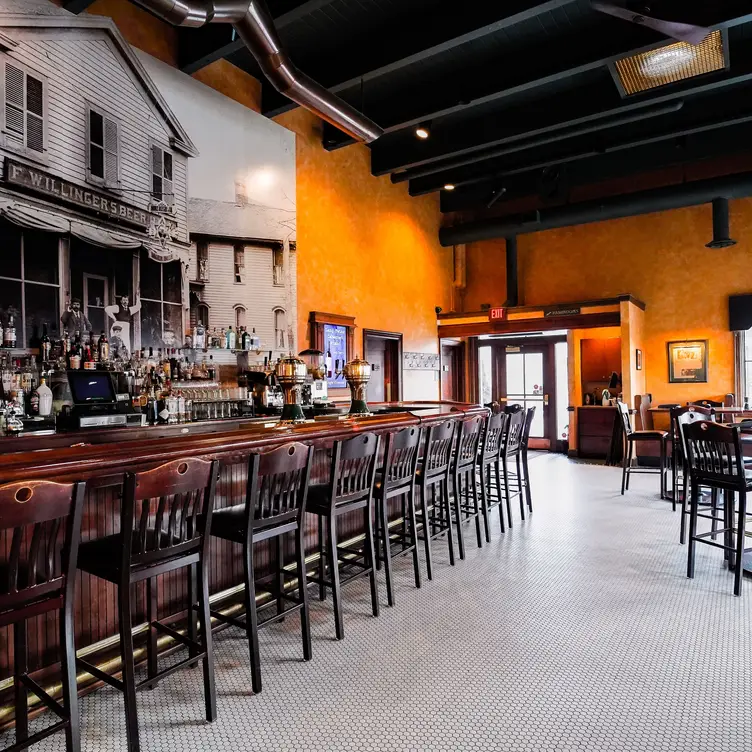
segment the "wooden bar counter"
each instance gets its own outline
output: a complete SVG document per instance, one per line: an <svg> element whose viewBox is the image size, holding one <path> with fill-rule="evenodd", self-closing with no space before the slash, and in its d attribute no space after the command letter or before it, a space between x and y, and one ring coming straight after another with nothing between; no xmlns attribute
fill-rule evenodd
<svg viewBox="0 0 752 752"><path fill-rule="evenodd" d="M88 481L82 526L82 540L89 540L119 531L119 501L124 471L144 469L178 457L195 456L220 460L221 468L214 508L244 503L247 459L249 452L266 450L294 440L312 443L316 449L311 480L322 481L329 475L329 451L334 441L367 431L382 433L416 425L423 427L448 419L488 413L487 409L463 403L434 402L402 403L372 405L374 415L350 418L346 415L327 416L285 428L278 425L275 419L244 419L171 426L94 430L72 434L30 435L0 439L0 483L36 479ZM78 572L75 613L77 651L114 674L120 663L117 645L117 605L115 588L105 581ZM212 538L210 585L213 608L237 609L243 571L240 547ZM58 686L56 667L57 631L56 616L29 621L30 668L40 670L40 681L54 693ZM178 621L188 608L185 575L179 571L160 578L158 619L173 617ZM0 727L12 721L12 636L7 628L0 630ZM137 638L144 631L145 605L142 587L134 593L137 607L133 622L138 651L142 649ZM341 540L357 538L362 532L362 516L358 513L342 521ZM269 548L259 546L255 558L257 576L264 576L275 562ZM306 546L313 567L318 533L310 516L306 530ZM90 676L79 676L79 684L86 689L97 685ZM0 546L6 551L11 542L0 532ZM166 639L159 647L168 650L174 646Z"/></svg>

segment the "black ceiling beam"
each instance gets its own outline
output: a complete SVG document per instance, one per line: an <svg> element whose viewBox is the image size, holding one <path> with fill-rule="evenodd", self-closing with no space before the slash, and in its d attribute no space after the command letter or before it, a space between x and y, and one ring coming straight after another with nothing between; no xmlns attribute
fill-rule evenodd
<svg viewBox="0 0 752 752"><path fill-rule="evenodd" d="M179 28L179 67L183 72L191 74L216 61L244 49L245 45L230 26L224 24L214 25L210 24L199 29ZM304 17L334 2L334 0L306 0L274 18L278 32Z"/></svg>
<svg viewBox="0 0 752 752"><path fill-rule="evenodd" d="M63 8L75 14L79 14L88 9L88 7L92 5L95 0L66 0L63 3Z"/></svg>
<svg viewBox="0 0 752 752"><path fill-rule="evenodd" d="M538 100L521 106L493 112L473 119L456 119L443 125L434 124L431 140L419 143L411 134L397 133L384 136L372 146L372 173L377 175L406 170L410 179L483 159L495 147L606 117L612 117L641 108L730 88L752 80L752 54L746 45L733 51L731 71L696 78L622 101L608 75L605 80L548 97L543 108ZM577 113L572 119L570 113Z"/></svg>
<svg viewBox="0 0 752 752"><path fill-rule="evenodd" d="M371 40L355 40L349 48L338 49L337 54L328 58L322 58L319 49L312 61L300 60L300 65L316 80L331 91L340 94L349 90L358 90L362 82L366 84L415 64L422 63L465 44L482 39L505 29L562 7L575 4L578 0L507 0L503 3L484 2L468 4L459 11L456 0L450 2L446 0L428 12L421 11L383 30L383 34L373 32ZM271 93L262 110L266 116L272 117L296 106L280 96ZM343 61L353 61L352 68L343 68Z"/></svg>

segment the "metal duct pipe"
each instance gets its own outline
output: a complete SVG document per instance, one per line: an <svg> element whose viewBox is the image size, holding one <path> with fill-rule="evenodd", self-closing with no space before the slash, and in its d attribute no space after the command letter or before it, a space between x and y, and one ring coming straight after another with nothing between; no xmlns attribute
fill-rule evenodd
<svg viewBox="0 0 752 752"><path fill-rule="evenodd" d="M149 0L136 0L139 4L174 25L198 27L210 22L232 24L236 32L251 52L267 78L279 92L359 141L371 143L383 135L383 129L357 110L307 76L296 67L282 47L271 16L263 0Z"/></svg>
<svg viewBox="0 0 752 752"><path fill-rule="evenodd" d="M710 242L706 244L706 248L719 249L730 247L735 245L737 241L733 240L730 236L729 210L728 199L724 197L718 197L713 199L713 238Z"/></svg>
<svg viewBox="0 0 752 752"><path fill-rule="evenodd" d="M505 306L514 307L519 306L518 262L518 248L516 235L506 237L506 276L507 298Z"/></svg>
<svg viewBox="0 0 752 752"><path fill-rule="evenodd" d="M735 175L655 189L569 205L539 210L529 220L519 217L503 217L471 222L440 229L439 234L440 244L445 247L458 244L531 233L545 230L670 210L707 203L720 196L734 199L752 196L752 173L748 172Z"/></svg>

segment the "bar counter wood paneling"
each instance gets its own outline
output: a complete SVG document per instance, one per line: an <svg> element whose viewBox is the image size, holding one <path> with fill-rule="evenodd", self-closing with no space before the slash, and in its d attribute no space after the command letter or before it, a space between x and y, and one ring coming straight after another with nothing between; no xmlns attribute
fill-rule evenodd
<svg viewBox="0 0 752 752"><path fill-rule="evenodd" d="M362 417L333 416L283 428L268 420L258 419L183 426L153 427L0 439L0 483L41 478L56 480L86 480L88 485L82 525L82 541L118 532L123 472L145 468L188 455L220 460L220 475L215 503L216 509L244 502L248 452L261 451L295 440L313 444L316 450L311 480L322 481L328 476L332 442L366 431L381 433L415 425L424 427L449 418L460 418L489 411L466 403L400 403L381 407L382 412ZM119 660L111 638L117 634L117 601L114 587L100 579L78 572L75 610L76 650L91 650L94 658ZM58 630L55 619L42 617L29 621L29 649L31 670L40 669L54 690L56 670L49 665L56 660ZM243 568L240 547L212 538L210 589L214 596L232 591L242 584ZM180 618L188 606L184 573L180 571L160 577L158 619ZM13 660L12 636L7 629L0 629L0 728L12 719L12 710L8 707ZM255 556L257 578L269 573L274 560L269 546L257 546ZM362 515L357 513L342 520L340 534L342 540L361 534ZM137 633L145 618L144 591L139 586L134 594L137 608L132 622ZM316 550L317 532L314 518L309 515L306 527L306 547L309 554ZM0 549L6 554L11 541L0 532ZM293 540L287 555L292 556Z"/></svg>

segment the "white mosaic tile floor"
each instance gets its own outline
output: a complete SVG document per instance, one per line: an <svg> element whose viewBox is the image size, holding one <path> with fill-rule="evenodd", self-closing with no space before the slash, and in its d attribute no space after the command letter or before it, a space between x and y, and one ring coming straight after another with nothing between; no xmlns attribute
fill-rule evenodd
<svg viewBox="0 0 752 752"><path fill-rule="evenodd" d="M679 515L658 498L656 476L634 476L632 492L619 496L620 469L571 462L562 457L542 455L531 463L535 513L501 537L495 512L492 519L493 541L481 550L475 548L474 531L467 527L468 560L449 567L444 540L435 542L435 579L416 591L409 557L396 560L396 606L373 619L365 579L345 587L345 641L335 642L330 602L313 601L314 659L302 663L297 617L261 632L264 692L251 695L246 640L238 630L225 631L216 639L218 718L212 725L204 723L200 671L182 671L152 691L139 694L142 749L149 752L240 751L380 752L497 750L606 751L748 752L752 747L752 582L747 582L743 599L733 598L731 578L718 551L699 547L695 581L685 579L686 548L678 546ZM81 700L83 749L100 752L125 750L122 699L115 691L103 690ZM60 734L34 749L64 750ZM0 748L11 739L0 735Z"/></svg>

